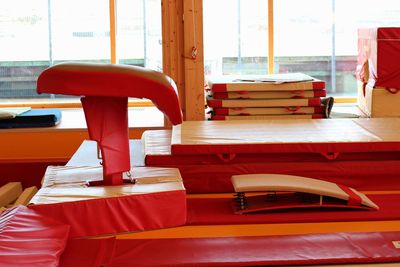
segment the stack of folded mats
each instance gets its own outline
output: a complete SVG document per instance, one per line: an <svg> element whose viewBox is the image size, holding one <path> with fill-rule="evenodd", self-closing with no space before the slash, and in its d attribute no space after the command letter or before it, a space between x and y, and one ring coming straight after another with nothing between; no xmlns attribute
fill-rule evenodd
<svg viewBox="0 0 400 267"><path fill-rule="evenodd" d="M320 118L324 118L328 117L333 103L333 99L328 98L324 100L321 98L326 96L325 82L301 73L285 73L280 74L253 76L231 76L209 77L208 82L207 93L208 91L207 104L211 109L211 120L232 120L255 119Z"/></svg>

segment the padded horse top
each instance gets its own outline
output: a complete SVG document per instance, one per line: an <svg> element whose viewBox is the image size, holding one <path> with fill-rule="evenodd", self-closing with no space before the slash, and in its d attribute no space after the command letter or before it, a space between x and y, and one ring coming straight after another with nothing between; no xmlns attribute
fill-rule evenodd
<svg viewBox="0 0 400 267"><path fill-rule="evenodd" d="M65 63L50 67L40 74L37 83L37 93L47 93L83 96L81 100L85 115L90 138L98 143L102 154L103 166L103 181L97 181L91 184L117 185L123 183L122 173L130 170L129 145L128 116L127 107L128 97L145 98L149 99L168 117L172 124L176 125L182 123L182 113L180 106L175 84L172 79L162 73L138 67L122 65L69 63Z"/></svg>
<svg viewBox="0 0 400 267"><path fill-rule="evenodd" d="M168 117L172 124L176 125L182 123L182 114L177 96L175 83L171 78L162 73L140 67L124 65L106 64L70 63L63 63L51 67L42 72L39 77L37 83L37 93L46 93L82 96L126 97L145 98L151 100L158 109L159 109Z"/></svg>

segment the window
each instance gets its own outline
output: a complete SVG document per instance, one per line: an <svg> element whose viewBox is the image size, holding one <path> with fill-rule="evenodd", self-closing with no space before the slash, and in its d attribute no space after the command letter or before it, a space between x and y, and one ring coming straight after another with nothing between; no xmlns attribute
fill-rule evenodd
<svg viewBox="0 0 400 267"><path fill-rule="evenodd" d="M267 74L268 39L268 5L267 0L221 0L217 1L209 0L203 0L203 20L205 63L204 61L205 74L221 75L234 74Z"/></svg>
<svg viewBox="0 0 400 267"><path fill-rule="evenodd" d="M49 52L48 45L49 47L48 14L47 1L43 0L17 0L13 1L2 1L2 7L0 10L0 98L9 98L32 97L37 95L33 92L37 75L44 69L50 65Z"/></svg>
<svg viewBox="0 0 400 267"><path fill-rule="evenodd" d="M268 3L273 0L203 0L203 19L205 63L204 74L268 74L269 41L267 36L272 35L274 43L274 72L290 72L301 71L326 81L329 94L337 96L354 96L356 92L356 81L354 76L357 50L357 27L400 26L400 7L397 0L352 0L274 0L274 9L268 11ZM57 98L61 96L37 95L35 91L36 78L41 71L52 64L68 61L110 62L110 11L109 0L15 0L1 2L0 17L0 101L21 98ZM116 0L117 41L116 45L117 63L145 66L157 70L162 70L161 23L161 0ZM273 35L268 24L269 14L274 15Z"/></svg>
<svg viewBox="0 0 400 267"><path fill-rule="evenodd" d="M397 0L368 0L364 1L328 0L275 0L273 9L274 25L273 37L274 43L274 67L276 73L293 72L302 72L326 81L326 87L330 95L339 96L355 96L357 91L355 75L357 51L357 29L363 27L371 27L400 26L400 6ZM267 65L268 45L268 13L267 0L228 0L220 1L204 0L204 28L205 74L262 74L268 71Z"/></svg>
<svg viewBox="0 0 400 267"><path fill-rule="evenodd" d="M160 71L162 70L162 53L161 30L161 0L118 0L117 5L117 51L118 63L145 66L152 69Z"/></svg>
<svg viewBox="0 0 400 267"><path fill-rule="evenodd" d="M36 95L36 80L41 71L54 64L68 61L95 62L110 63L111 54L110 35L110 13L109 0L15 0L11 1L2 1L2 7L0 11L0 103L12 99L59 98L64 96L44 95ZM143 66L158 70L162 70L161 49L161 0L118 0L116 12L117 28L117 51L118 63Z"/></svg>

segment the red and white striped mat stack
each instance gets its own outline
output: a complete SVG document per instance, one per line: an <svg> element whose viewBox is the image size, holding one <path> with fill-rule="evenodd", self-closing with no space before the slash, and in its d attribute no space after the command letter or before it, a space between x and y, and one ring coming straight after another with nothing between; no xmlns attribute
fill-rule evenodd
<svg viewBox="0 0 400 267"><path fill-rule="evenodd" d="M280 119L315 118L324 118L329 117L330 109L333 103L329 103L330 107L329 109L321 98L326 97L325 82L301 73L286 73L280 74L253 76L227 76L211 77L207 79L207 104L211 109L209 119L216 120Z"/></svg>

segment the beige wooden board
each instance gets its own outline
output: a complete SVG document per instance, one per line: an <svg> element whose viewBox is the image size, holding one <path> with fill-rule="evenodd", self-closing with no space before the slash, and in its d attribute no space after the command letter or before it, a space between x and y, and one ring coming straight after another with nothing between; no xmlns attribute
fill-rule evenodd
<svg viewBox="0 0 400 267"><path fill-rule="evenodd" d="M9 205L10 204L15 201L22 192L22 186L20 182L9 182L1 187L0 190L0 207Z"/></svg>
<svg viewBox="0 0 400 267"><path fill-rule="evenodd" d="M247 121L243 120L231 121L197 121L199 122L186 121L179 125L173 127L171 146L190 145L200 145L253 144L279 144L302 143L310 144L315 143L337 143L380 142L400 142L400 118L376 118L370 119L360 118L358 119L338 119L316 120L305 119L293 120L251 120Z"/></svg>
<svg viewBox="0 0 400 267"><path fill-rule="evenodd" d="M22 193L17 199L14 203L13 206L22 205L28 205L33 196L37 193L38 189L34 186L32 187L26 188Z"/></svg>
<svg viewBox="0 0 400 267"><path fill-rule="evenodd" d="M33 204L45 204L92 199L97 198L122 196L136 194L142 194L171 191L180 190L185 190L183 185L181 176L178 169L172 168L142 167L137 167L131 170L132 178L136 179L136 184L127 184L119 186L99 186L87 187L85 183L89 180L102 180L102 167L74 167L50 166L46 171L43 181L42 187L30 202ZM125 174L124 178L128 178Z"/></svg>
<svg viewBox="0 0 400 267"><path fill-rule="evenodd" d="M310 178L290 175L272 174L250 174L248 175L236 175L232 176L232 182L236 192L247 192L270 191L277 191L300 192L313 194L332 197L344 200L348 200L350 196L337 185L337 184L326 181ZM349 189L351 190L361 198L363 205L376 209L379 207L371 201L368 197L352 188Z"/></svg>

